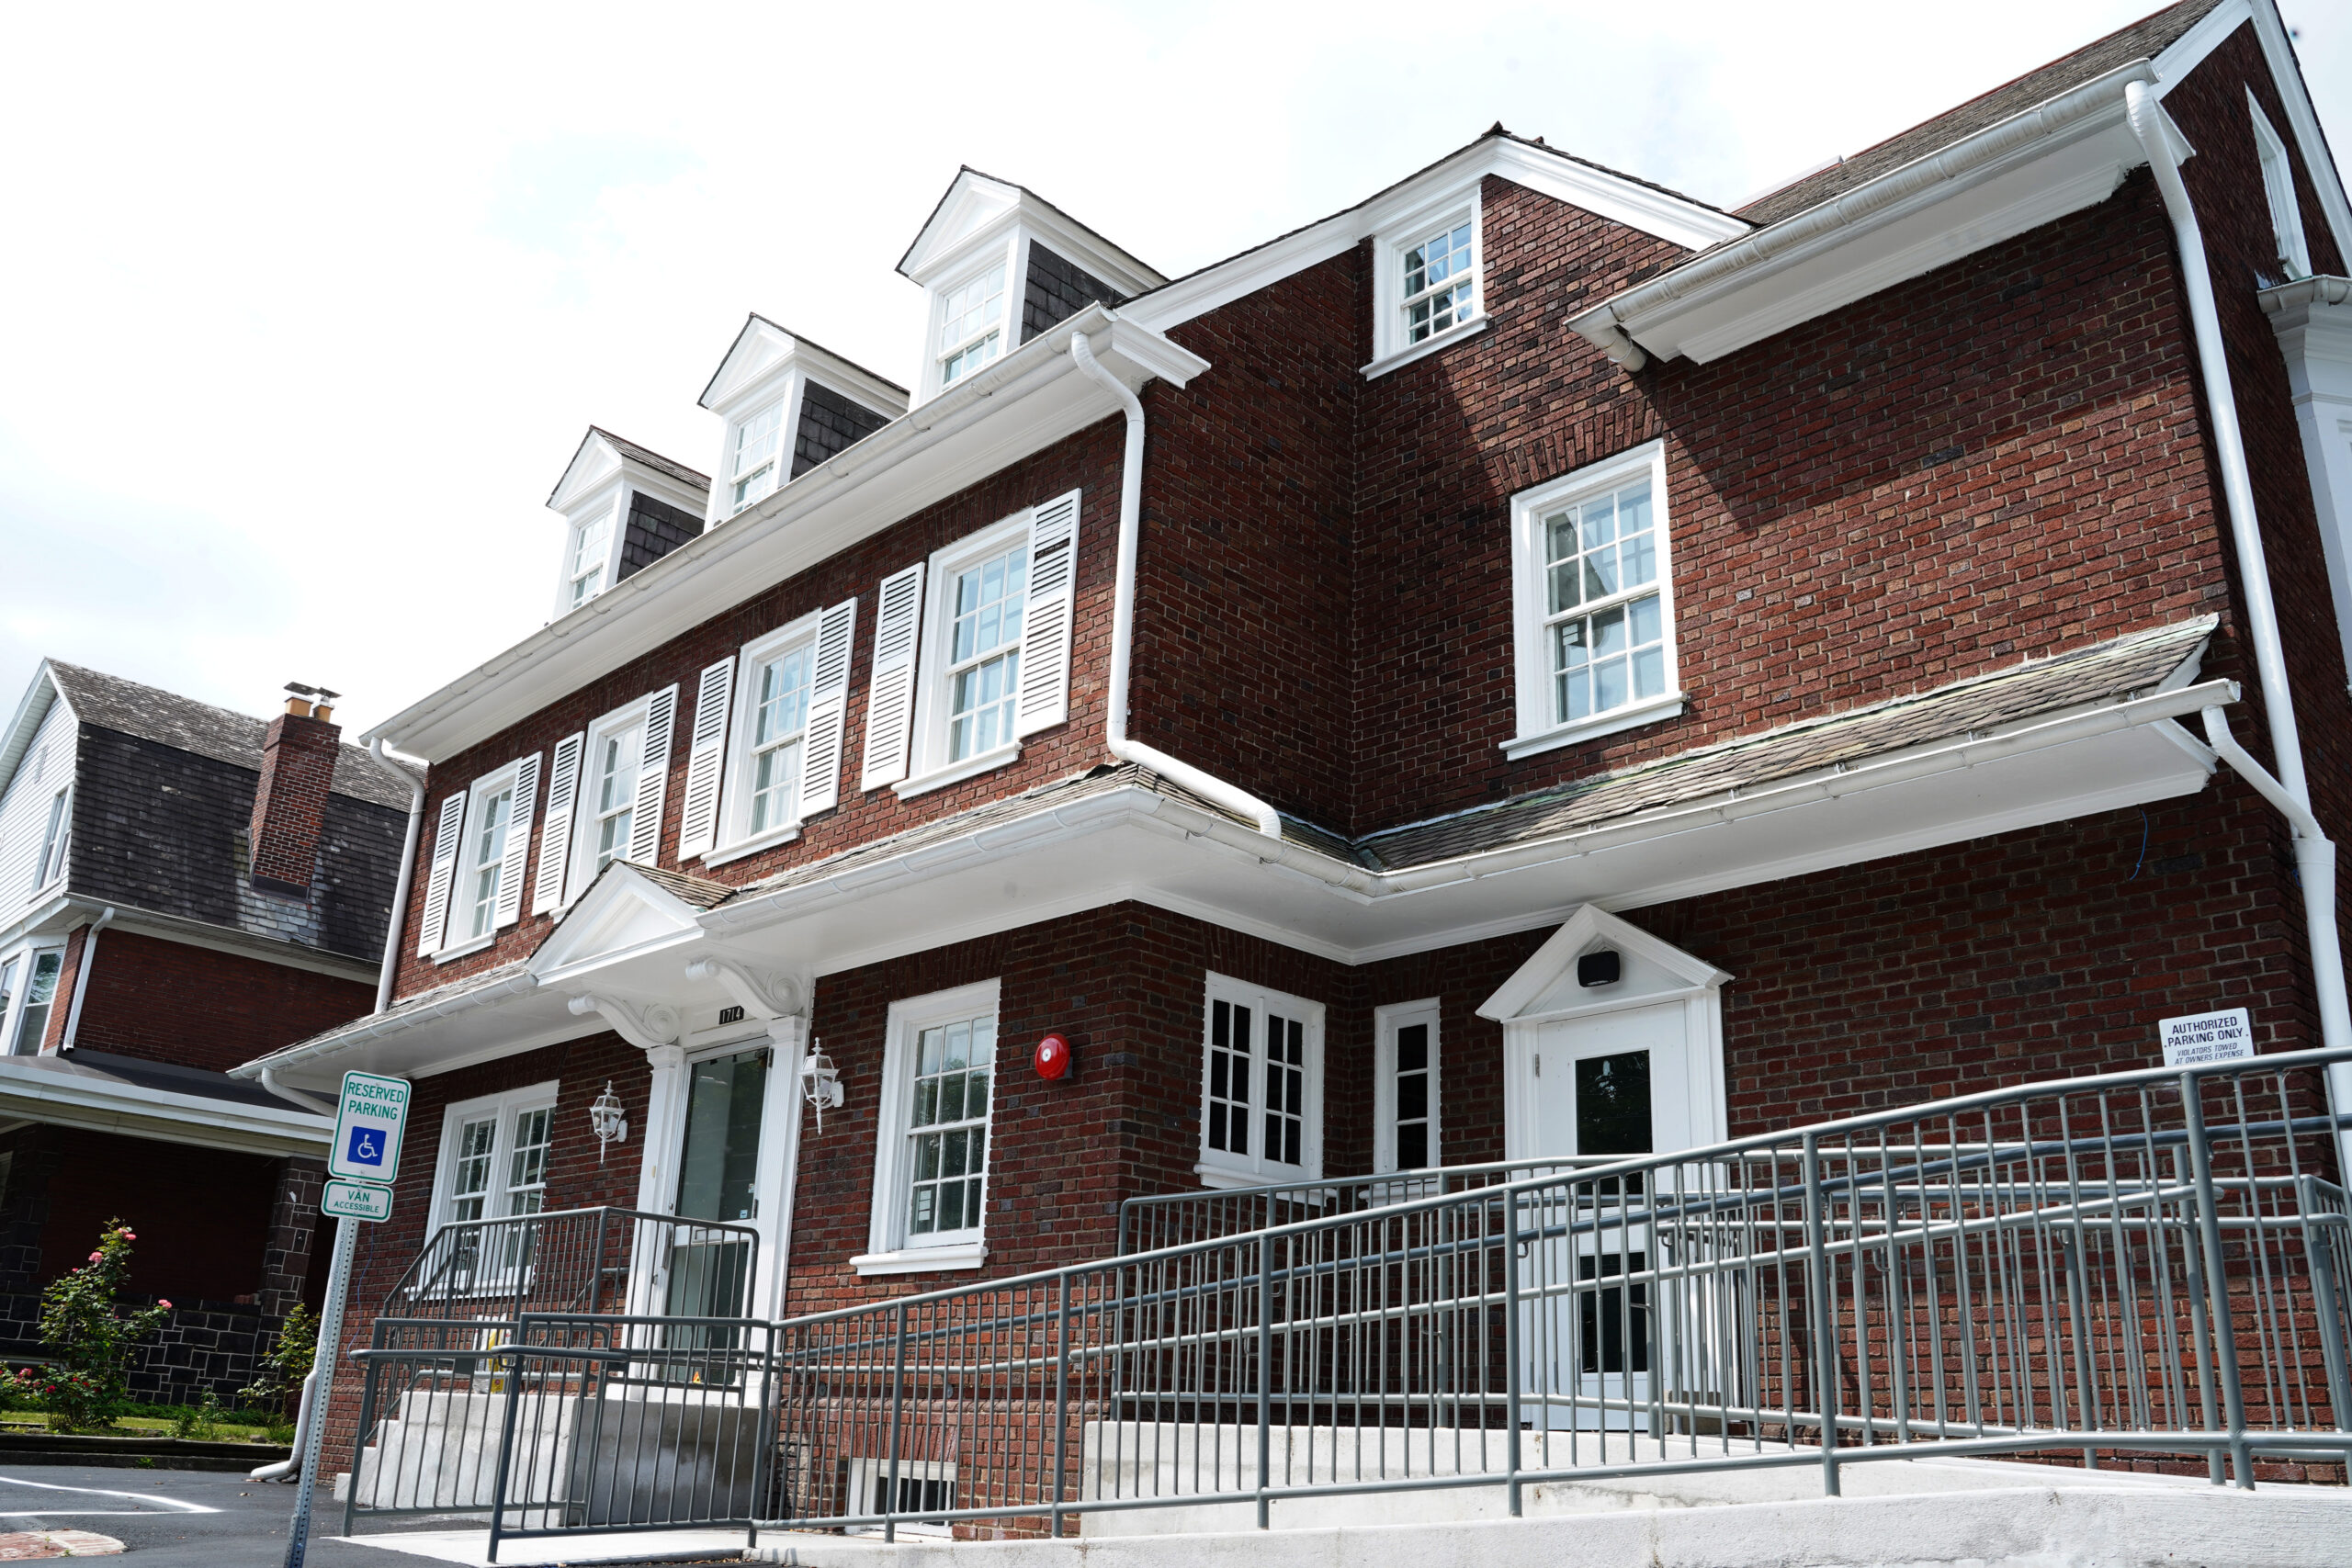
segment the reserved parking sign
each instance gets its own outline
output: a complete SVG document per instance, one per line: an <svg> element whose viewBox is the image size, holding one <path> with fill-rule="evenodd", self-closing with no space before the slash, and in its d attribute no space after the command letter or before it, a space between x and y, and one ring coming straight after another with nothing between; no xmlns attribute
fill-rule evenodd
<svg viewBox="0 0 2352 1568"><path fill-rule="evenodd" d="M396 1179L411 1086L406 1080L354 1071L346 1073L342 1085L336 1130L330 1151L330 1175L340 1179L389 1185Z"/></svg>

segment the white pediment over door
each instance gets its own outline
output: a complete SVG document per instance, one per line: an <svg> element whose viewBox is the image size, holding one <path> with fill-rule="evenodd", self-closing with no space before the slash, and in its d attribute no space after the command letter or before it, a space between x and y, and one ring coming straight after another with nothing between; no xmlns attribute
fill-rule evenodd
<svg viewBox="0 0 2352 1568"><path fill-rule="evenodd" d="M1659 1135L1671 1146L1696 1146L1727 1136L1720 988L1734 976L1613 915L1588 904L1577 911L1476 1010L1503 1025L1505 1039L1505 1138L1507 1156L1516 1159L1568 1152L1554 1122L1570 1116L1562 1075L1580 1056L1636 1047L1668 1053L1670 1060L1655 1060ZM1588 987L1578 977L1578 959L1609 951L1618 954L1618 978ZM1551 1082L1542 1081L1545 1057L1552 1058Z"/></svg>
<svg viewBox="0 0 2352 1568"><path fill-rule="evenodd" d="M701 910L627 862L616 860L606 864L528 963L531 972L545 981L594 970L610 964L698 940L705 933L696 918Z"/></svg>

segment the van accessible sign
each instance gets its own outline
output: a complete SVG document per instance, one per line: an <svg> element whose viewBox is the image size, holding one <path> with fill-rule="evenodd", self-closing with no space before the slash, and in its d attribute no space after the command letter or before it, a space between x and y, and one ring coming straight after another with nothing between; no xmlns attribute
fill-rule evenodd
<svg viewBox="0 0 2352 1568"><path fill-rule="evenodd" d="M336 1127L330 1151L329 1173L333 1178L389 1185L396 1179L405 1120L411 1094L411 1084L399 1078L352 1071L344 1075Z"/></svg>
<svg viewBox="0 0 2352 1568"><path fill-rule="evenodd" d="M2242 1008L2217 1012L2165 1019L2158 1022L2165 1063L2168 1067L2197 1066L2220 1062L2250 1058L2255 1055L2248 1010Z"/></svg>
<svg viewBox="0 0 2352 1568"><path fill-rule="evenodd" d="M331 1179L324 1186L320 1201L320 1212L326 1216L376 1222L388 1220L391 1208L391 1191L390 1188L371 1183Z"/></svg>

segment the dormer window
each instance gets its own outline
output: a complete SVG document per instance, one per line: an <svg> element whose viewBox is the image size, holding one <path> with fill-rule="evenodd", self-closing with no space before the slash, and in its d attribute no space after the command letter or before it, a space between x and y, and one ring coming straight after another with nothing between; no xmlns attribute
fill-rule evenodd
<svg viewBox="0 0 2352 1568"><path fill-rule="evenodd" d="M756 412L736 428L731 464L730 512L739 512L764 496L776 488L785 407L781 399Z"/></svg>
<svg viewBox="0 0 2352 1568"><path fill-rule="evenodd" d="M592 599L605 587L611 544L613 512L609 506L592 518L575 525L568 562L568 608L575 608Z"/></svg>
<svg viewBox="0 0 2352 1568"><path fill-rule="evenodd" d="M1001 261L977 276L943 294L940 365L943 389L997 356L1001 347L1006 269Z"/></svg>

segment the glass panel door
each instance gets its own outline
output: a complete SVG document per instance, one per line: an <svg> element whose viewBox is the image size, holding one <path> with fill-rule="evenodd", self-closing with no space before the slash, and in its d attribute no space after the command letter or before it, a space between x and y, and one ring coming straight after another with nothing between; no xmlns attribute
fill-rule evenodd
<svg viewBox="0 0 2352 1568"><path fill-rule="evenodd" d="M690 1063L687 1104L674 1213L680 1218L748 1226L757 1221L759 1200L755 1186L770 1053L766 1047ZM682 1230L670 1256L667 1310L673 1316L737 1316L748 1312L752 1246L744 1238Z"/></svg>

